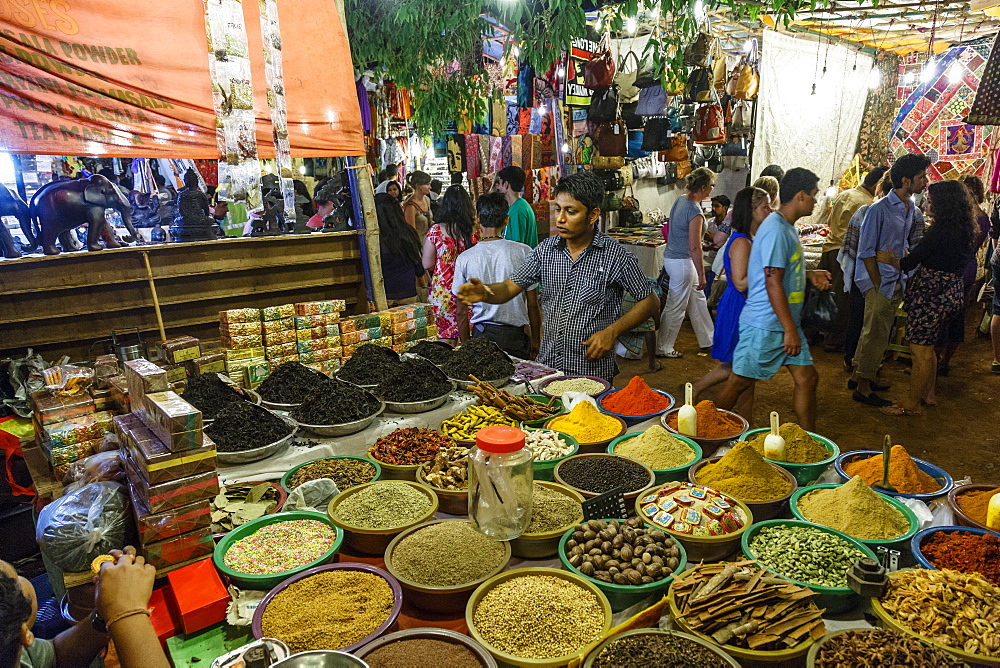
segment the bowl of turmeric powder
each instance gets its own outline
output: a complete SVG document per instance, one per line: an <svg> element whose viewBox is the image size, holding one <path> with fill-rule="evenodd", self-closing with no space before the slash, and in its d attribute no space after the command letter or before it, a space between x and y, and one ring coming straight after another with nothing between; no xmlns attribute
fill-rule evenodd
<svg viewBox="0 0 1000 668"><path fill-rule="evenodd" d="M947 501L953 513L956 525L988 530L986 523L987 519L987 508L991 497L1000 491L1000 486L984 484L972 484L954 487L948 494Z"/></svg>
<svg viewBox="0 0 1000 668"><path fill-rule="evenodd" d="M827 469L841 453L836 443L816 433L803 430L798 424L786 423L779 426L779 433L785 441L785 461L781 461L764 458L769 462L777 465L791 473L799 485L805 485L820 478ZM753 448L763 455L764 451L763 441L770 432L770 428L760 428L747 431L743 436L743 440L749 442Z"/></svg>
<svg viewBox="0 0 1000 668"><path fill-rule="evenodd" d="M703 400L695 406L698 415L697 422L698 433L695 437L678 432L677 418L680 407L666 411L661 417L661 425L672 433L687 436L696 442L702 449L704 457L712 457L721 446L729 445L740 439L749 428L748 420L733 412L717 408L711 400Z"/></svg>
<svg viewBox="0 0 1000 668"><path fill-rule="evenodd" d="M952 477L943 469L923 460L911 457L902 445L894 445L891 450L889 480L896 492L879 491L890 496L917 499L927 501L943 496L952 490L954 483ZM845 482L855 476L859 476L870 486L881 481L883 476L883 459L881 450L860 450L841 454L834 463L837 472Z"/></svg>
<svg viewBox="0 0 1000 668"><path fill-rule="evenodd" d="M792 474L775 464L765 461L746 441L739 443L724 455L703 459L689 468L688 479L693 483L718 490L746 504L752 512L756 521L770 520L781 515L787 510L789 501L798 484Z"/></svg>

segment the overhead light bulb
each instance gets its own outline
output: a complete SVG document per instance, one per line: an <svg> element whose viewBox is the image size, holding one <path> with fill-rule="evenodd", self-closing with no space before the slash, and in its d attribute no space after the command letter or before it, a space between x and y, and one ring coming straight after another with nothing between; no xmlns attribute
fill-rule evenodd
<svg viewBox="0 0 1000 668"><path fill-rule="evenodd" d="M955 62L948 70L948 79L951 84L956 84L961 82L964 77L963 67L959 63Z"/></svg>
<svg viewBox="0 0 1000 668"><path fill-rule="evenodd" d="M935 63L928 63L921 73L920 76L920 80L925 83L929 82L933 79L937 72L936 73L937 68Z"/></svg>
<svg viewBox="0 0 1000 668"><path fill-rule="evenodd" d="M565 68L561 66L562 67L559 67L557 71L557 75L560 79L564 78L566 73Z"/></svg>
<svg viewBox="0 0 1000 668"><path fill-rule="evenodd" d="M696 19L701 20L705 17L705 12L703 0L696 0L694 10L694 14Z"/></svg>
<svg viewBox="0 0 1000 668"><path fill-rule="evenodd" d="M902 80L903 85L910 85L914 82L916 78L916 74L912 72L909 72L903 75Z"/></svg>
<svg viewBox="0 0 1000 668"><path fill-rule="evenodd" d="M298 167L298 170L300 174L305 175L307 170L306 171L306 166L303 164Z"/></svg>
<svg viewBox="0 0 1000 668"><path fill-rule="evenodd" d="M879 87L881 83L881 73L877 68L873 67L868 76L868 87L871 89L875 89Z"/></svg>
<svg viewBox="0 0 1000 668"><path fill-rule="evenodd" d="M543 117L547 115L547 109L543 107L539 107L538 110L538 114Z"/></svg>
<svg viewBox="0 0 1000 668"><path fill-rule="evenodd" d="M571 152L571 148L569 144L564 142L561 148L562 152L568 154Z"/></svg>
<svg viewBox="0 0 1000 668"><path fill-rule="evenodd" d="M744 53L750 53L752 49L753 45L751 39L747 39L744 44L743 49Z"/></svg>
<svg viewBox="0 0 1000 668"><path fill-rule="evenodd" d="M629 17L626 21L626 29L629 33L634 35L637 31L638 27L638 23L636 17Z"/></svg>
<svg viewBox="0 0 1000 668"><path fill-rule="evenodd" d="M512 53L515 58L518 58L520 55L520 51L519 47L515 46L514 46L512 50Z"/></svg>
<svg viewBox="0 0 1000 668"><path fill-rule="evenodd" d="M831 179L831 183L824 193L826 197L831 198L836 196L840 190L835 186L833 181Z"/></svg>

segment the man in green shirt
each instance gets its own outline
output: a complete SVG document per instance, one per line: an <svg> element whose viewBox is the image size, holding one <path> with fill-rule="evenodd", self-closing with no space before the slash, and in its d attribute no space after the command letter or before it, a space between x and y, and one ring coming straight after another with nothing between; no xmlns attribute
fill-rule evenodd
<svg viewBox="0 0 1000 668"><path fill-rule="evenodd" d="M508 166L499 171L495 179L494 187L495 191L503 194L509 206L509 222L505 229L504 234L505 239L525 244L533 248L538 245L538 238L536 221L532 207L520 196L525 184L526 178L524 170L515 166Z"/></svg>

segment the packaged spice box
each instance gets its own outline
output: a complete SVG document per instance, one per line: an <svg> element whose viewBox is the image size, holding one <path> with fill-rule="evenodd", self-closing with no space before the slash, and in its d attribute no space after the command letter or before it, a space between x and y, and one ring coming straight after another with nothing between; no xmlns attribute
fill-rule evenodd
<svg viewBox="0 0 1000 668"><path fill-rule="evenodd" d="M99 388L107 388L107 378L119 375L120 371L117 357L111 354L98 356L95 360L94 371L95 385Z"/></svg>
<svg viewBox="0 0 1000 668"><path fill-rule="evenodd" d="M318 315L297 316L293 318L293 322L295 329L308 329L319 326L333 325L337 323L338 317L331 314L316 314Z"/></svg>
<svg viewBox="0 0 1000 668"><path fill-rule="evenodd" d="M69 446L81 442L101 438L105 431L105 425L110 426L110 417L105 420L97 420L97 412L92 414L75 417L65 421L51 424L43 428L43 440L53 449ZM100 415L107 416L111 415L106 411Z"/></svg>
<svg viewBox="0 0 1000 668"><path fill-rule="evenodd" d="M233 323L260 322L261 318L261 313L259 309L246 308L248 309L234 309L219 312L220 323Z"/></svg>
<svg viewBox="0 0 1000 668"><path fill-rule="evenodd" d="M233 349L225 351L225 359L227 362L232 361L243 361L258 358L263 358L265 354L263 346L253 347L255 348L241 349Z"/></svg>
<svg viewBox="0 0 1000 668"><path fill-rule="evenodd" d="M283 318L264 322L262 326L262 330L264 334L286 331L294 329L294 320L291 316L286 318Z"/></svg>
<svg viewBox="0 0 1000 668"><path fill-rule="evenodd" d="M193 531L177 535L167 539L143 545L143 554L148 562L159 570L165 568L203 557L210 556L214 549L214 541L210 527L205 527Z"/></svg>
<svg viewBox="0 0 1000 668"><path fill-rule="evenodd" d="M98 412L113 410L115 407L115 402L110 388L98 388L93 386L88 388L88 392L94 400L95 408Z"/></svg>
<svg viewBox="0 0 1000 668"><path fill-rule="evenodd" d="M297 341L311 341L322 340L326 338L328 329L326 325L321 325L316 327L304 329L299 329L295 330Z"/></svg>
<svg viewBox="0 0 1000 668"><path fill-rule="evenodd" d="M50 463L54 466L67 465L94 454L103 441L103 438L96 438L67 445L57 446L52 446L50 442L44 440L41 447L45 451Z"/></svg>
<svg viewBox="0 0 1000 668"><path fill-rule="evenodd" d="M160 513L167 510L214 497L219 493L219 482L216 470L160 483L150 483L142 477L128 451L123 451L123 460L126 475L135 494L152 513Z"/></svg>
<svg viewBox="0 0 1000 668"><path fill-rule="evenodd" d="M297 350L295 341L293 341L269 346L265 348L265 354L268 359L279 357L286 357L296 355L298 351Z"/></svg>
<svg viewBox="0 0 1000 668"><path fill-rule="evenodd" d="M205 528L211 526L211 505L209 500L203 500L190 504L167 510L160 513L151 513L130 488L133 509L140 541L144 545L169 538L180 534Z"/></svg>
<svg viewBox="0 0 1000 668"><path fill-rule="evenodd" d="M185 361L199 357L201 353L199 340L190 336L183 336L155 342L156 347L160 354L160 358L171 364L179 364Z"/></svg>
<svg viewBox="0 0 1000 668"><path fill-rule="evenodd" d="M341 348L324 348L314 350L310 352L299 352L299 361L304 364L307 363L327 361L341 356Z"/></svg>
<svg viewBox="0 0 1000 668"><path fill-rule="evenodd" d="M289 343L294 344L297 339L296 334L297 330L291 329L286 330L267 332L263 335L263 340L266 348Z"/></svg>
<svg viewBox="0 0 1000 668"><path fill-rule="evenodd" d="M145 395L157 392L167 391L169 383L166 371L150 361L143 359L125 361L125 376L131 404L133 411L141 413L145 411Z"/></svg>
<svg viewBox="0 0 1000 668"><path fill-rule="evenodd" d="M185 365L192 376L202 375L209 373L221 373L225 371L225 355L220 352L213 352L188 361Z"/></svg>
<svg viewBox="0 0 1000 668"><path fill-rule="evenodd" d="M160 361L155 363L162 368L167 374L168 385L185 381L187 377L187 368L181 364L174 364L163 361Z"/></svg>
<svg viewBox="0 0 1000 668"><path fill-rule="evenodd" d="M261 333L243 336L231 336L223 335L222 340L225 347L232 349L246 349L263 347L263 338Z"/></svg>
<svg viewBox="0 0 1000 668"><path fill-rule="evenodd" d="M325 314L338 314L346 308L346 303L342 300L322 300L295 304L295 316L305 316Z"/></svg>
<svg viewBox="0 0 1000 668"><path fill-rule="evenodd" d="M215 445L208 436L203 434L201 444L198 448L180 452L171 452L135 415L124 415L115 417L116 428L122 432L124 445L127 449L138 472L150 483L159 483L203 473L215 471L217 467L217 455Z"/></svg>
<svg viewBox="0 0 1000 668"><path fill-rule="evenodd" d="M220 324L220 333L226 337L254 335L262 332L261 322L249 322L247 323L224 323Z"/></svg>
<svg viewBox="0 0 1000 668"><path fill-rule="evenodd" d="M261 309L262 320L266 322L287 319L293 317L295 314L295 304L284 304L284 305L268 307Z"/></svg>
<svg viewBox="0 0 1000 668"><path fill-rule="evenodd" d="M187 450L199 447L201 443L203 421L201 412L175 393L170 391L146 395L146 407L145 414L141 416L142 420L161 442L173 451Z"/></svg>

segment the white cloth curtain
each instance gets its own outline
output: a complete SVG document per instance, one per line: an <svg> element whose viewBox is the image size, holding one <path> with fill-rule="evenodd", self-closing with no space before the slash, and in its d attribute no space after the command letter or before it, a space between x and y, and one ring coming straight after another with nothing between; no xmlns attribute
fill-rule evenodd
<svg viewBox="0 0 1000 668"><path fill-rule="evenodd" d="M804 167L819 175L821 193L832 179L837 180L849 164L853 156L869 88L868 83L873 62L871 57L839 45L792 37L767 29L763 38L756 130L753 155L753 168L755 177L766 165L777 164L786 170L795 167Z"/></svg>

